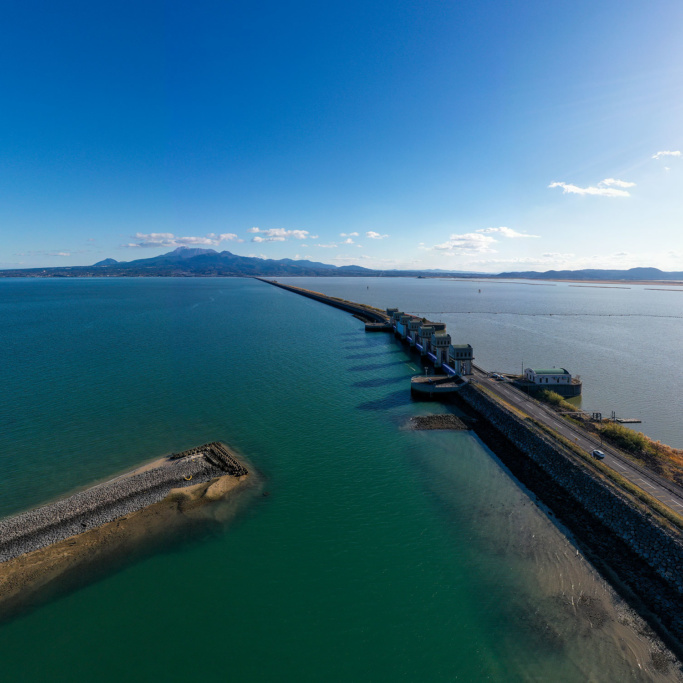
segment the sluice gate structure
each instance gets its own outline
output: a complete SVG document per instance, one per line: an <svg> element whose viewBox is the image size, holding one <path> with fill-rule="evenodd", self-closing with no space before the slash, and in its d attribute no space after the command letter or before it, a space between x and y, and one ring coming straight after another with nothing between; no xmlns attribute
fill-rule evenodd
<svg viewBox="0 0 683 683"><path fill-rule="evenodd" d="M367 332L391 332L412 350L419 352L427 374L413 377L411 381L411 393L423 397L440 399L461 389L467 382L466 377L472 374L474 356L472 346L468 344L453 345L444 323L428 321L427 319L405 313L396 308L383 310L330 296L321 293L263 278L255 278L264 282L348 312L363 321Z"/></svg>

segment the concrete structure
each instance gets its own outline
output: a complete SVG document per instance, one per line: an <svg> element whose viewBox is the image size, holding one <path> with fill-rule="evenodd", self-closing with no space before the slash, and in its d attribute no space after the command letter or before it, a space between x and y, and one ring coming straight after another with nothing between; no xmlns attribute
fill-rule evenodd
<svg viewBox="0 0 683 683"><path fill-rule="evenodd" d="M392 325L394 330L398 335L398 328L399 322L401 317L405 315L405 313L396 309L391 309L392 311L390 318L390 322Z"/></svg>
<svg viewBox="0 0 683 683"><path fill-rule="evenodd" d="M400 317L396 325L396 332L402 340L406 340L408 337L408 326L412 321L419 320L414 316L408 314L404 314L400 316Z"/></svg>
<svg viewBox="0 0 683 683"><path fill-rule="evenodd" d="M454 369L458 375L472 375L472 362L474 359L472 346L469 344L464 344L462 345L451 345L449 348L449 363Z"/></svg>
<svg viewBox="0 0 683 683"><path fill-rule="evenodd" d="M411 378L411 393L415 396L428 399L439 398L445 398L448 394L452 394L460 390L466 385L466 381L457 376L432 376L420 375Z"/></svg>
<svg viewBox="0 0 683 683"><path fill-rule="evenodd" d="M449 334L444 332L435 332L432 336L430 343L432 352L436 358L435 364L439 369L443 365L448 363L449 348L451 344L451 338Z"/></svg>
<svg viewBox="0 0 683 683"><path fill-rule="evenodd" d="M407 327L407 339L410 345L411 346L415 346L417 342L418 338L418 334L419 330L423 323L422 319L414 318L408 322Z"/></svg>
<svg viewBox="0 0 683 683"><path fill-rule="evenodd" d="M567 515L563 521L572 522L580 512L586 515L576 528L588 544L598 539L595 552L605 559L622 581L652 609L668 631L680 640L683 636L683 539L681 531L649 506L605 476L563 443L507 407L504 402L483 391L476 384L468 383L458 395L477 412L480 419L477 424L490 426L517 448L520 455L512 455L508 449L496 451L503 461L512 464L524 456L534 463L549 477L543 489L535 491L550 502L560 498L559 491L569 498ZM642 488L643 473L630 481ZM603 533L610 544L608 552L600 538ZM637 557L637 561L621 549L626 547ZM611 544L611 537L619 538L620 544ZM655 495L651 486L647 493Z"/></svg>
<svg viewBox="0 0 683 683"><path fill-rule="evenodd" d="M389 332L393 331L393 327L391 323L387 322L365 322L365 332Z"/></svg>
<svg viewBox="0 0 683 683"><path fill-rule="evenodd" d="M525 380L537 385L557 385L559 384L568 385L572 383L572 376L565 368L539 369L526 368L524 374Z"/></svg>
<svg viewBox="0 0 683 683"><path fill-rule="evenodd" d="M434 326L430 323L423 323L418 329L416 345L422 356L426 356L430 349L431 338L435 331Z"/></svg>

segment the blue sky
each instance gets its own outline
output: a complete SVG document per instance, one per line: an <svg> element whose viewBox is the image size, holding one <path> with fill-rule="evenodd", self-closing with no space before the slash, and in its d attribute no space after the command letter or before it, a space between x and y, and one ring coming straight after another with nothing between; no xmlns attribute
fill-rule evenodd
<svg viewBox="0 0 683 683"><path fill-rule="evenodd" d="M655 267L683 271L683 129L683 2L660 2L468 0L297 2L44 2L28 1L4 7L0 38L0 143L0 264L1 268L88 264L109 256L123 261L157 255L184 244L271 258L289 257L383 268L446 268L495 272L514 269Z"/></svg>

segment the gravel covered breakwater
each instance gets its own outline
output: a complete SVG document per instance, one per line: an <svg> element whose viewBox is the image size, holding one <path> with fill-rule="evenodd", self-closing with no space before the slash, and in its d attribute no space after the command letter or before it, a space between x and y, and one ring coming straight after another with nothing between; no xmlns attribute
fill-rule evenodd
<svg viewBox="0 0 683 683"><path fill-rule="evenodd" d="M174 456L161 462L157 467L120 477L77 493L67 498L0 521L0 563L9 560L97 527L161 501L174 489L188 487L230 474L240 476L247 473L246 469L231 457L227 456L237 467L230 471L225 460L226 447L216 443ZM217 458L218 453L224 457Z"/></svg>

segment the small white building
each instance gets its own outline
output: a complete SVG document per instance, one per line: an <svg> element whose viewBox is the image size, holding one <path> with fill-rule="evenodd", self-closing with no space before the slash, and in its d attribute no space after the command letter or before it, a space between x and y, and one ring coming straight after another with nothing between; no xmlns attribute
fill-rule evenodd
<svg viewBox="0 0 683 683"><path fill-rule="evenodd" d="M524 374L525 380L538 385L570 385L572 382L572 376L565 368L539 369L526 368Z"/></svg>

